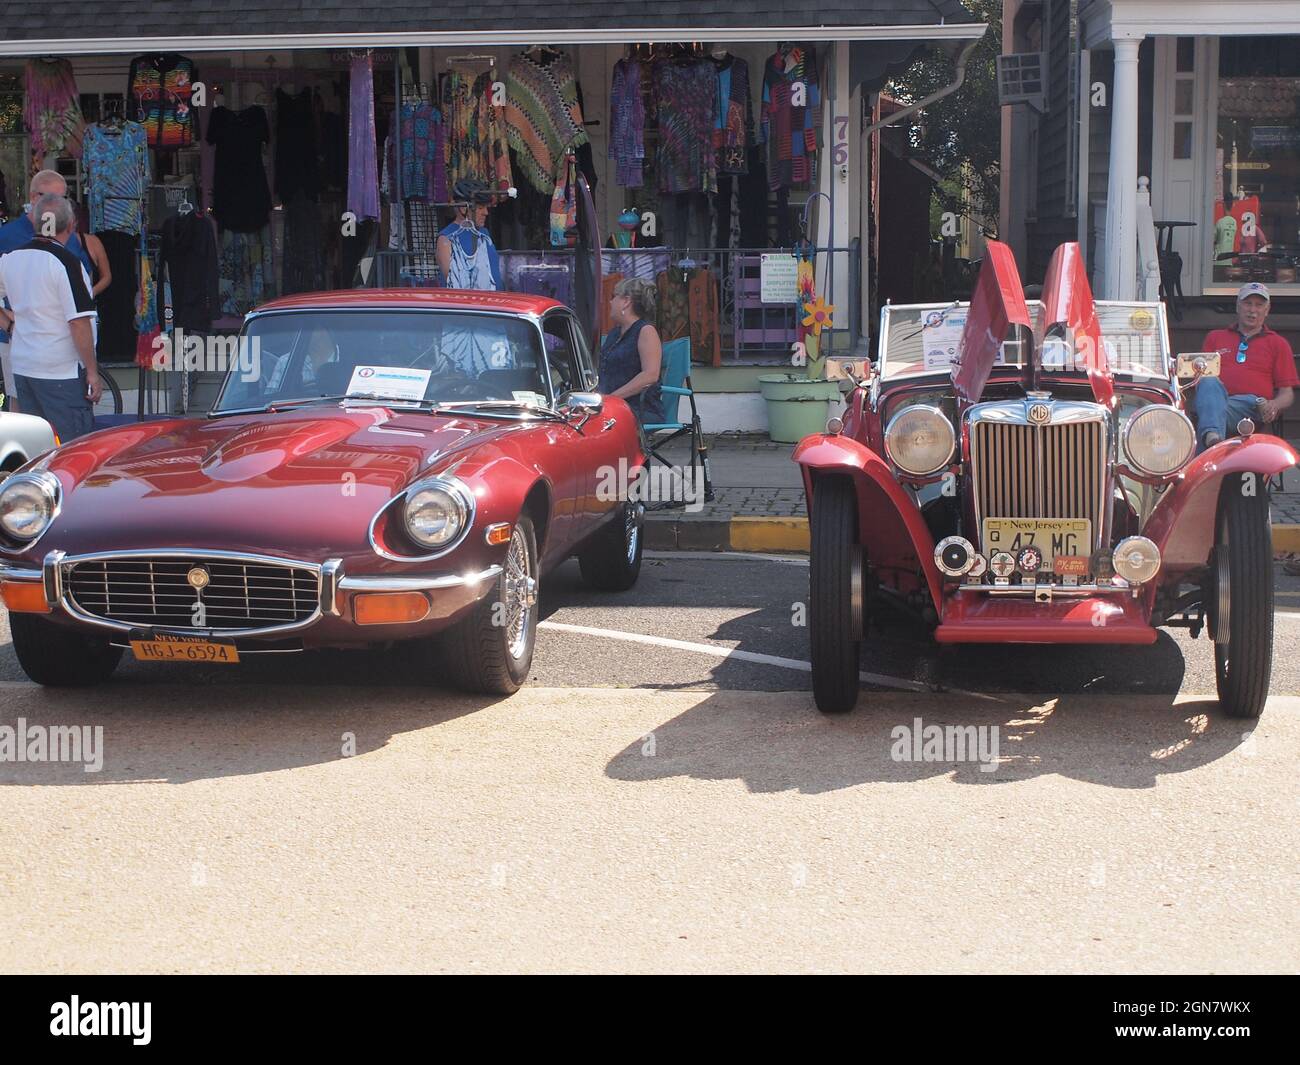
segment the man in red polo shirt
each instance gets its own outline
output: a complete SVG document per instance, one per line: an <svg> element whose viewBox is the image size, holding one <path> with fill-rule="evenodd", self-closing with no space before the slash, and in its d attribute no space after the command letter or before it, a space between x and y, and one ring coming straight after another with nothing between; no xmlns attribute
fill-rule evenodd
<svg viewBox="0 0 1300 1065"><path fill-rule="evenodd" d="M1270 293L1264 285L1250 282L1239 289L1237 301L1237 324L1232 327L1211 331L1204 340L1202 351L1220 353L1220 377L1203 377L1196 385L1195 405L1199 432L1203 448L1209 448L1228 436L1228 425L1235 427L1242 418L1250 418L1260 424L1270 423L1293 403L1295 387L1300 386L1292 348L1282 336L1265 326L1270 307Z"/></svg>

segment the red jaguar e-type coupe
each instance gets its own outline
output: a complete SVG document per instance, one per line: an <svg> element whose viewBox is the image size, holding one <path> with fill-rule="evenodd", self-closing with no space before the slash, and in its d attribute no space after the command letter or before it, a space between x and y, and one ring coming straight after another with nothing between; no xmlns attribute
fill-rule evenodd
<svg viewBox="0 0 1300 1065"><path fill-rule="evenodd" d="M158 421L104 430L51 451L9 478L0 489L0 584L20 665L33 680L45 685L92 684L110 676L125 649L147 661L237 662L242 655L430 639L442 675L474 691L509 693L525 682L532 657L538 618L538 581L547 570L577 553L585 579L601 589L625 590L638 579L643 515L639 503L595 491L601 470L638 470L645 460L638 425L625 402L594 394L596 378L584 331L567 307L533 296L405 289L306 294L273 301L249 314L209 417Z"/></svg>

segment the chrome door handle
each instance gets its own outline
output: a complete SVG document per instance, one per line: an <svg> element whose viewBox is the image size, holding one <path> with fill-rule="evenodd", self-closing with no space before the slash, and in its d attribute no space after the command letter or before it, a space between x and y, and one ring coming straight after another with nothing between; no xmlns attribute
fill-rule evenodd
<svg viewBox="0 0 1300 1065"><path fill-rule="evenodd" d="M605 421L602 427L602 432L606 432L613 428L617 423L616 419L611 418Z"/></svg>

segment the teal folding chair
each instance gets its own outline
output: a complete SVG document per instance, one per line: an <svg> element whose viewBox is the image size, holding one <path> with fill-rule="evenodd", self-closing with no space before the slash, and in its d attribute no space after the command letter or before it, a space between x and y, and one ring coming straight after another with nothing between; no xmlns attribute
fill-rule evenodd
<svg viewBox="0 0 1300 1065"><path fill-rule="evenodd" d="M691 438L691 463L695 484L703 484L705 501L711 501L714 497L710 479L707 452L690 377L690 338L681 338L663 344L660 386L665 420L660 423L646 423L642 426L651 460L675 469L675 464L663 455L662 450L674 440L687 435ZM681 420L681 399L688 401L690 413L689 422ZM659 510L684 503L658 503Z"/></svg>

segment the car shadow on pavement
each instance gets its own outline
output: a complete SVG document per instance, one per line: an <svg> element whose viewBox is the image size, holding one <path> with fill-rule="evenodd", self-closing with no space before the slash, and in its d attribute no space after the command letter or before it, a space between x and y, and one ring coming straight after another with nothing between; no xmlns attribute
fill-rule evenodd
<svg viewBox="0 0 1300 1065"><path fill-rule="evenodd" d="M1160 776L1197 769L1243 748L1251 752L1254 723L1225 718L1214 699L1193 699L1175 704L1170 695L1026 695L1003 693L981 696L864 691L855 712L841 716L820 715L811 697L791 698L790 693L716 692L615 755L605 767L609 777L636 783L680 776L713 781L739 780L754 794L787 791L817 794L868 784L907 784L943 776L959 784L996 785L1055 775L1116 789L1154 788Z"/></svg>
<svg viewBox="0 0 1300 1065"><path fill-rule="evenodd" d="M145 666L90 689L45 689L23 683L0 687L0 725L16 728L21 717L29 734L34 727L102 726L102 769L86 773L82 762L0 760L0 785L94 785L149 781L176 783L274 772L343 760L383 748L396 736L437 726L497 704L503 697L465 694L419 679L418 670L399 652L314 652L295 656L275 656L222 670L199 668L181 675L169 667Z"/></svg>

